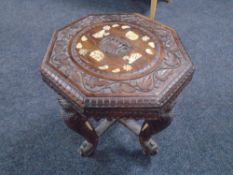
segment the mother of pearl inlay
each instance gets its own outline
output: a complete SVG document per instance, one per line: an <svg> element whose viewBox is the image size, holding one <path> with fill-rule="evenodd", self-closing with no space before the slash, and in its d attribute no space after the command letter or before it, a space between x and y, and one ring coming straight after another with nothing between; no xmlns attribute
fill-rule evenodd
<svg viewBox="0 0 233 175"><path fill-rule="evenodd" d="M136 33L132 31L129 31L125 34L126 38L127 38L131 40L137 40L139 37L137 33L136 35Z"/></svg>
<svg viewBox="0 0 233 175"><path fill-rule="evenodd" d="M126 25L125 25L120 28L125 29L132 28L130 26Z"/></svg>
<svg viewBox="0 0 233 175"><path fill-rule="evenodd" d="M147 54L152 55L154 54L152 50L149 48L148 48L145 50Z"/></svg>
<svg viewBox="0 0 233 175"><path fill-rule="evenodd" d="M158 46L156 41L149 32L145 33L141 32L138 28L125 23L118 23L107 23L100 25L96 28L89 29L89 31L80 33L76 40L75 39L74 51L79 53L80 56L76 59L82 59L83 63L87 64L89 67L91 72L98 75L100 74L106 77L115 76L117 80L117 78L126 80L125 76L127 77L132 71L132 75L139 74L140 69L143 69L149 64L147 60L145 64L143 60L148 58L152 59L153 55L158 51L154 49Z"/></svg>
<svg viewBox="0 0 233 175"><path fill-rule="evenodd" d="M151 48L155 48L155 43L153 42L149 42L148 44Z"/></svg>
<svg viewBox="0 0 233 175"><path fill-rule="evenodd" d="M77 43L76 47L77 49L81 49L83 47L81 43Z"/></svg>
<svg viewBox="0 0 233 175"><path fill-rule="evenodd" d="M100 31L92 35L94 38L104 38L102 37L107 36L111 33L107 32L105 31L107 30L100 30Z"/></svg>
<svg viewBox="0 0 233 175"><path fill-rule="evenodd" d="M86 49L80 49L79 52L79 54L85 56L88 52L88 50Z"/></svg>
<svg viewBox="0 0 233 175"><path fill-rule="evenodd" d="M143 35L142 40L146 42L150 40L150 37L146 36L144 36Z"/></svg>
<svg viewBox="0 0 233 175"><path fill-rule="evenodd" d="M130 71L134 68L130 65L123 65L123 69L126 71Z"/></svg>
<svg viewBox="0 0 233 175"><path fill-rule="evenodd" d="M115 28L121 26L118 24L113 24L112 27Z"/></svg>
<svg viewBox="0 0 233 175"><path fill-rule="evenodd" d="M99 62L103 60L104 56L104 53L99 50L94 50L96 51L92 51L90 54L90 58L91 57L97 61Z"/></svg>
<svg viewBox="0 0 233 175"><path fill-rule="evenodd" d="M104 26L103 29L106 30L110 30L112 28L108 25L106 26Z"/></svg>
<svg viewBox="0 0 233 175"><path fill-rule="evenodd" d="M110 67L107 65L103 65L105 66L99 66L98 68L101 70L106 70Z"/></svg>
<svg viewBox="0 0 233 175"><path fill-rule="evenodd" d="M123 60L127 60L128 62L128 64L132 64L133 63L137 60L141 58L143 56L139 53L133 53L129 56L125 56L124 55Z"/></svg>
<svg viewBox="0 0 233 175"><path fill-rule="evenodd" d="M81 39L81 41L87 41L88 40L86 36L82 36Z"/></svg>
<svg viewBox="0 0 233 175"><path fill-rule="evenodd" d="M121 69L117 68L111 71L114 73L117 73L121 71L119 70Z"/></svg>

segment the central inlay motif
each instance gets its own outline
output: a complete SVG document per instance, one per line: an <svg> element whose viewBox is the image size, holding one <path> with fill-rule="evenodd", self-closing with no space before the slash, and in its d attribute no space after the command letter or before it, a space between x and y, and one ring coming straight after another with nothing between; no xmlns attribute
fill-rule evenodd
<svg viewBox="0 0 233 175"><path fill-rule="evenodd" d="M100 49L104 52L113 56L121 56L126 55L129 51L131 47L131 45L129 41L128 43L125 39L114 36L108 36L104 38L100 41Z"/></svg>
<svg viewBox="0 0 233 175"><path fill-rule="evenodd" d="M72 41L71 46L71 51L70 51L72 59L82 68L86 71L95 76L107 79L118 80L126 80L138 78L143 76L149 73L155 69L158 61L162 59L161 44L160 40L154 35L150 32L138 26L132 24L118 23L112 23L108 22L110 23L99 24L86 28L77 34Z"/></svg>

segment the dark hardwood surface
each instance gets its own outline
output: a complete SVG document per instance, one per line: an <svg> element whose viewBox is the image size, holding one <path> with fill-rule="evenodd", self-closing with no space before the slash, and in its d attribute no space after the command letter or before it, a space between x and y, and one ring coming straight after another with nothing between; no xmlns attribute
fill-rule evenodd
<svg viewBox="0 0 233 175"><path fill-rule="evenodd" d="M90 15L74 22L56 31L53 36L48 50L41 67L41 73L46 82L65 98L73 104L76 109L94 117L107 116L121 117L134 116L137 118L153 117L152 113L161 113L169 104L173 102L178 95L190 80L194 70L193 65L182 44L175 30L165 25L138 14L100 14L96 15ZM131 111L140 115L129 115Z"/></svg>

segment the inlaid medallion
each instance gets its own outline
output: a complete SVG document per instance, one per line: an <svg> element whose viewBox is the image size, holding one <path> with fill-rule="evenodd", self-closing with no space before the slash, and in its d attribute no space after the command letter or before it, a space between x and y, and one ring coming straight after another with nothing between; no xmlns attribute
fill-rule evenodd
<svg viewBox="0 0 233 175"><path fill-rule="evenodd" d="M77 65L92 75L106 79L115 80L127 80L132 79L139 78L149 73L155 69L158 62L162 59L163 49L161 45L161 41L154 35L149 31L141 27L128 23L114 23L110 22L97 25L90 26L85 28L80 32L77 33L77 34L71 42L70 53L72 58Z"/></svg>
<svg viewBox="0 0 233 175"><path fill-rule="evenodd" d="M103 38L100 42L100 49L107 54L111 55L109 56L117 57L126 55L128 53L132 46L131 43L126 40L127 39L117 37L115 36L110 36Z"/></svg>

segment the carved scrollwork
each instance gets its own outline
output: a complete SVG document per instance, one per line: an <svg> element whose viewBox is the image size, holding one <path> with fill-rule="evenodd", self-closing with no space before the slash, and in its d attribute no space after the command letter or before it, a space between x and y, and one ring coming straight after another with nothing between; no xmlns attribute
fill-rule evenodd
<svg viewBox="0 0 233 175"><path fill-rule="evenodd" d="M84 88L88 91L92 92L101 93L121 93L125 94L140 93L147 93L151 91L155 88L159 88L161 84L167 80L169 76L173 73L173 70L179 68L180 65L181 67L182 60L181 62L182 56L171 34L167 33L167 31L159 30L158 33L162 34L161 39L162 40L165 47L166 47L164 55L164 58L159 68L155 71L148 75L141 78L135 80L119 81L111 81L94 77L90 75L86 74L81 74Z"/></svg>
<svg viewBox="0 0 233 175"><path fill-rule="evenodd" d="M146 76L135 80L117 81L113 81L96 77L82 72L77 71L77 70L71 59L65 55L60 55L55 52L52 56L52 61L64 74L72 79L76 82L82 84L85 89L89 92L102 93L121 93L125 94L140 93L147 93L151 91L155 88L159 88L161 82L166 81L170 74L172 74L172 70L178 68L181 64L181 55L177 48L174 42L172 37L166 37L165 41L163 37L163 43L166 47L163 60L159 68L155 71ZM55 51L61 49L59 44L55 47ZM161 29L160 32L161 34Z"/></svg>
<svg viewBox="0 0 233 175"><path fill-rule="evenodd" d="M180 69L182 71L186 62L186 59L180 47L179 42L174 36L173 30L159 23L154 24L138 16L126 15L111 15L110 18L107 14L103 16L91 16L75 23L71 26L64 28L57 33L57 38L54 42L54 46L49 61L54 68L58 70L75 85L76 85L84 91L91 94L108 95L114 96L125 95L133 96L138 95L146 95L160 93L178 76L177 73ZM111 65L106 62L106 55L105 54L116 57L114 61L117 61L117 56L120 56L123 64L120 69L114 68L111 69ZM137 39L141 43L146 43L143 54L141 51L140 54L131 52L134 48L132 47L133 39ZM95 59L97 66L94 68L80 59L80 61L77 66L77 61L81 53L89 55L91 59ZM150 66L153 64L159 65L145 73L145 68L136 62L144 59L145 55L150 58L146 65ZM126 38L118 37L115 35L110 35L112 30L113 34L118 29L124 31ZM153 62L152 56L150 54L152 50L158 52L161 60ZM92 43L90 42L96 43L96 47L94 50L90 50L87 43ZM83 31L94 31L90 34L86 33ZM133 77L134 74L138 74L140 76ZM108 78L115 75L114 79ZM105 74L109 74L106 79ZM120 21L117 23L111 21L113 21ZM96 25L98 29L94 30ZM125 75L130 78L124 78ZM105 24L98 25L103 22ZM135 32L141 35L136 35ZM87 62L91 60L86 59ZM72 58L74 55L75 59ZM85 28L85 30L80 30Z"/></svg>
<svg viewBox="0 0 233 175"><path fill-rule="evenodd" d="M147 92L151 91L154 87L154 81L153 74L150 75L146 77L141 78L137 80L121 81L111 81L98 78L86 74L82 74L82 79L84 88L87 90L91 92L97 92L104 93L109 92L114 94L115 93L128 93L143 92Z"/></svg>

